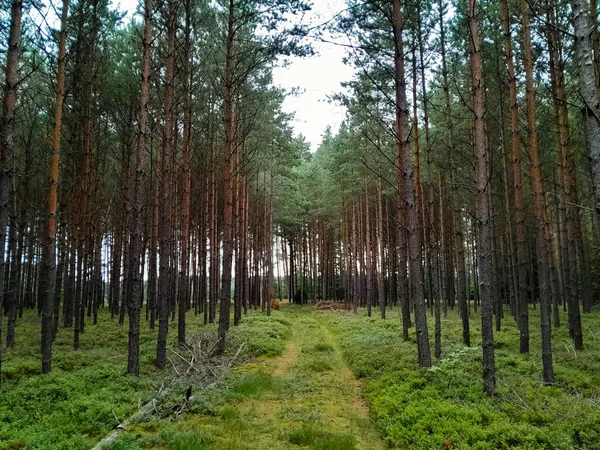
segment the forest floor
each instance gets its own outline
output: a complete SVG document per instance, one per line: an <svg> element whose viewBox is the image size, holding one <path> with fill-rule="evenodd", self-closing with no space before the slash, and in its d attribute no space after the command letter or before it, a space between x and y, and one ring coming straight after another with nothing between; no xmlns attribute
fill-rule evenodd
<svg viewBox="0 0 600 450"><path fill-rule="evenodd" d="M531 351L526 355L519 354L519 332L507 310L499 332L494 333L497 375L497 395L491 399L482 393L480 319L474 310L471 322L472 348L461 344L462 329L455 310L442 317L442 357L429 369L418 369L414 326L408 342L403 342L398 308L388 309L388 320L366 316L366 311L318 311L314 307L283 304L282 311L273 311L271 318L252 310L237 327L231 328L226 359L213 361L209 371L234 364L233 368L218 372L209 382L196 379L173 368L158 373L154 368L155 332L142 323L141 377L125 376L127 328L103 316L97 325L87 325L80 351L72 351L70 330L61 329L55 347L53 374L39 375L39 319L33 314L23 318L17 328L17 347L5 353L0 394L0 449L90 449L125 418L132 415L164 386L171 391L159 399L156 410L126 428L105 450L213 450L312 449L316 450L403 449L513 449L600 450L600 312L582 315L585 351L575 351L569 337L566 313L561 312L562 327L553 329L555 384L542 384L538 310L530 309ZM208 342L215 333L215 325L202 326L202 317L191 315L188 322L188 343ZM170 331L169 356L177 361L176 329ZM189 405L182 403L183 392L192 384L194 399ZM433 317L428 313L430 332L433 336Z"/></svg>
<svg viewBox="0 0 600 450"><path fill-rule="evenodd" d="M191 374L186 371L187 364L176 355L187 353L177 346L177 320L171 321L168 339L168 352L169 362L164 371L157 371L154 365L156 353L156 329L150 329L147 321L142 320L140 342L140 377L126 375L128 331L127 319L123 325L118 324L118 317L112 318L106 309L101 309L96 325L91 318L86 318L85 333L81 333L79 350L73 350L73 328L60 328L53 346L53 368L49 375L40 375L40 319L36 311L25 310L22 318L17 320L15 348L3 350L0 393L0 450L28 449L61 450L89 450L118 425L136 413L140 407L153 398L157 399L153 418L162 423L169 423L178 417L171 408L180 403L189 385L212 388L198 393L201 400L196 406L201 409L204 402L217 401L228 389L220 384L229 374L231 366L254 358L281 355L285 349L286 340L290 335L290 324L278 314L268 317L259 312L251 312L240 325L231 329L225 356L211 359L210 364L199 360ZM216 335L216 324L203 325L203 315L187 314L189 343L202 344L205 348L213 343ZM125 439L114 444L116 448L139 448L137 443L132 447Z"/></svg>
<svg viewBox="0 0 600 450"><path fill-rule="evenodd" d="M596 312L582 316L586 348L581 352L575 351L569 338L566 313L561 312L562 326L553 330L555 377L554 385L542 384L539 324L539 312L530 308L531 352L526 355L519 354L519 334L514 321L507 310L500 332L495 332L497 395L489 399L482 391L480 322L474 310L471 322L472 348L461 344L462 329L455 310L442 317L442 357L429 369L419 369L417 364L414 326L406 343L401 340L401 325L398 308L388 310L388 320L366 316L366 311L317 311L311 306L284 305L283 310L274 312L274 318L290 327L291 333L284 352L275 358L262 358L235 368L217 400L203 401L178 420L170 422L149 420L134 427L112 450L134 450L143 448L212 450L231 449L283 449L348 450L389 448L423 450L448 449L513 449L600 450L600 314ZM433 336L433 317L428 313L430 332Z"/></svg>
<svg viewBox="0 0 600 450"><path fill-rule="evenodd" d="M321 450L378 450L386 447L370 417L366 402L361 396L362 386L345 363L336 333L331 329L324 315L290 305L281 312L273 312L282 321L289 324L291 333L283 355L272 358L262 358L235 368L226 383L229 389L217 403L206 404L173 422L150 421L138 424L120 437L118 442L107 448L116 449L147 448L237 450L247 449L282 450L296 448L307 448Z"/></svg>

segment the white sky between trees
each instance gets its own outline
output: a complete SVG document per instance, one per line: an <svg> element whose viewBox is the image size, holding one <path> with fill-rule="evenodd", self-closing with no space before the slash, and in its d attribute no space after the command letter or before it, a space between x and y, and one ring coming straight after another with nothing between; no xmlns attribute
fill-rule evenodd
<svg viewBox="0 0 600 450"><path fill-rule="evenodd" d="M310 144L313 153L321 143L321 138L327 126L331 126L333 133L337 131L345 116L345 108L337 103L328 101L328 97L342 90L341 82L351 80L354 70L342 62L346 51L343 46L313 40L314 56L302 58L290 57L287 65L276 67L273 72L273 83L289 92L295 89L299 92L295 95L288 95L283 103L283 111L295 114L292 125L297 135L302 134ZM301 21L313 26L327 22L346 7L345 0L313 0L313 8ZM134 13L138 5L138 0L112 0L113 4L130 15Z"/></svg>

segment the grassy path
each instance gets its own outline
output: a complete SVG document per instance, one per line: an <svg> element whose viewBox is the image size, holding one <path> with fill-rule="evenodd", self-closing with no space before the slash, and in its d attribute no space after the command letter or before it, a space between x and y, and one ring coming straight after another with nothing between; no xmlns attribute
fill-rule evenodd
<svg viewBox="0 0 600 450"><path fill-rule="evenodd" d="M198 435L196 443L191 446L184 445L178 448L219 449L285 449L302 448L322 450L370 450L383 449L384 445L368 415L368 409L360 394L360 385L344 362L336 336L327 326L326 320L315 313L288 307L281 315L291 323L292 335L282 356L243 365L235 369L232 379L232 388L226 400L210 414L189 414L177 425L181 432L191 432Z"/></svg>
<svg viewBox="0 0 600 450"><path fill-rule="evenodd" d="M360 417L367 420L369 411L367 404L361 394L361 385L344 361L343 355L338 340L327 325L326 321L322 316L317 318L317 322L321 328L324 335L325 342L332 346L334 350L336 358L340 363L338 372L339 374L339 380L350 388L352 393L352 411Z"/></svg>

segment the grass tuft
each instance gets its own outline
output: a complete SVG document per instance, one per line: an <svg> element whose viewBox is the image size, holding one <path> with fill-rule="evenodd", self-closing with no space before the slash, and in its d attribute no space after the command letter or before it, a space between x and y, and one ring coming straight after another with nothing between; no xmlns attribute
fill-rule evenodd
<svg viewBox="0 0 600 450"><path fill-rule="evenodd" d="M239 373L235 374L232 381L233 387L231 391L233 393L243 397L255 398L260 396L264 391L273 389L276 384L275 378L270 374L260 371L258 372L253 372Z"/></svg>
<svg viewBox="0 0 600 450"><path fill-rule="evenodd" d="M196 431L184 432L175 434L169 444L169 450L211 450L215 447L211 446L215 439L209 432L201 430L194 430Z"/></svg>
<svg viewBox="0 0 600 450"><path fill-rule="evenodd" d="M316 450L356 450L356 444L353 436L346 434L327 432L318 429L317 426L310 424L304 424L303 426L292 431L287 434L287 441L295 445L309 447Z"/></svg>
<svg viewBox="0 0 600 450"><path fill-rule="evenodd" d="M282 316L280 311L272 311L272 316L254 315L247 316L237 327L230 329L228 346L233 353L243 344L244 353L253 357L260 356L274 357L282 355L285 350L285 341L291 336L290 323L286 318Z"/></svg>
<svg viewBox="0 0 600 450"><path fill-rule="evenodd" d="M330 344L324 343L318 343L313 347L314 351L318 352L333 353L334 349L333 348Z"/></svg>

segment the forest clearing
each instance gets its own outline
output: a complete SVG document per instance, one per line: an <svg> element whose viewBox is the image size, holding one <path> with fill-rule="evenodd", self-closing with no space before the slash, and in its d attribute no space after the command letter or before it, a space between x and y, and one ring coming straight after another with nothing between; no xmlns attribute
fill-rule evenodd
<svg viewBox="0 0 600 450"><path fill-rule="evenodd" d="M0 450L33 449L449 449L600 449L600 40L597 0L120 0L0 0L0 69L4 76L0 130Z"/></svg>

